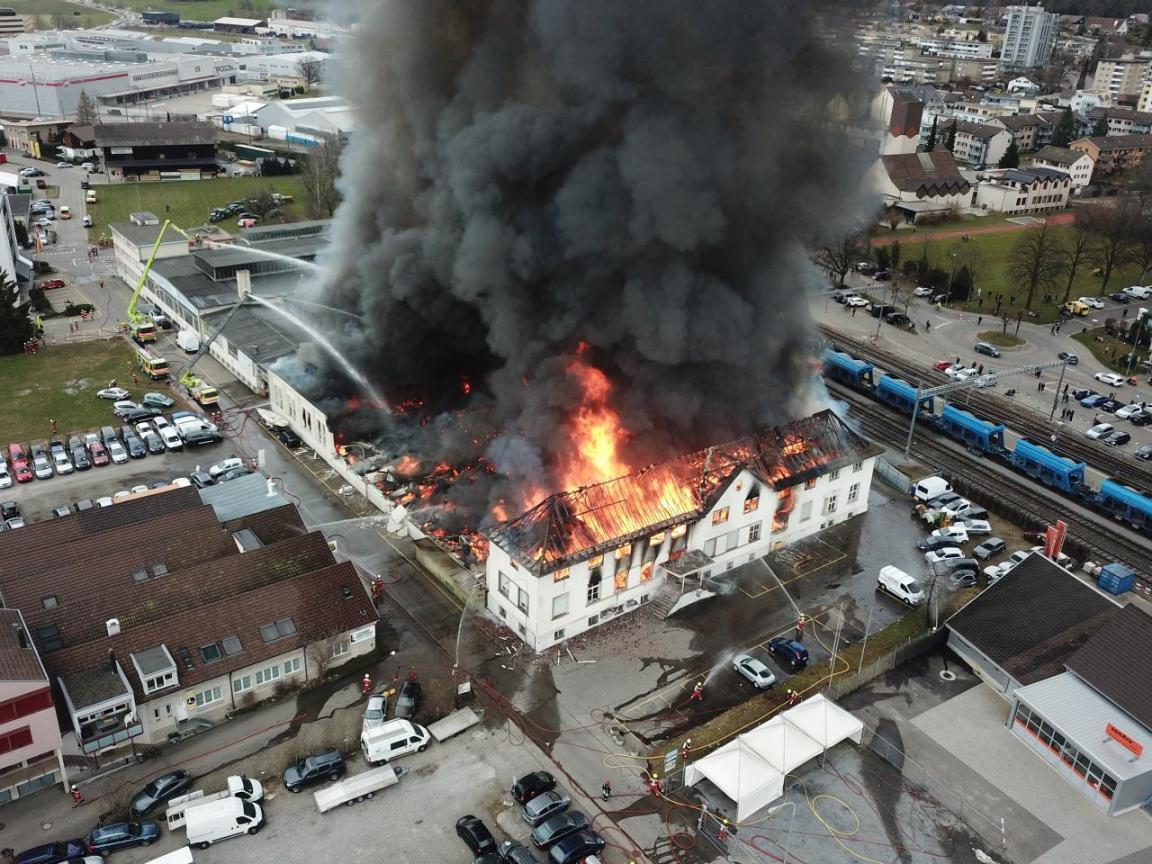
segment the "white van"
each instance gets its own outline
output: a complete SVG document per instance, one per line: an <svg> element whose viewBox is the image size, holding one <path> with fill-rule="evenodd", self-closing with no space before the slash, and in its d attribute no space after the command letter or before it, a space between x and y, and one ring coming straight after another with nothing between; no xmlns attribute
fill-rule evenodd
<svg viewBox="0 0 1152 864"><path fill-rule="evenodd" d="M362 749L368 762L374 765L381 765L394 758L425 750L430 742L430 734L427 729L406 719L394 719L376 727L363 730L361 738Z"/></svg>
<svg viewBox="0 0 1152 864"><path fill-rule="evenodd" d="M190 850L186 845L178 849L145 862L145 864L195 864Z"/></svg>
<svg viewBox="0 0 1152 864"><path fill-rule="evenodd" d="M201 345L200 335L196 331L188 329L181 329L177 335L176 340L178 346L187 353L195 353L200 349Z"/></svg>
<svg viewBox="0 0 1152 864"><path fill-rule="evenodd" d="M951 484L944 479L938 476L931 476L918 481L914 486L913 494L916 500L926 502L946 493L953 491Z"/></svg>
<svg viewBox="0 0 1152 864"><path fill-rule="evenodd" d="M222 799L188 809L185 814L185 822L189 844L201 849L205 849L215 842L245 833L255 835L263 824L263 813L259 804L233 797L227 797Z"/></svg>
<svg viewBox="0 0 1152 864"><path fill-rule="evenodd" d="M916 606L924 602L925 596L923 588L913 577L893 565L889 565L880 569L878 577L877 590L892 596L909 606Z"/></svg>
<svg viewBox="0 0 1152 864"><path fill-rule="evenodd" d="M1149 299L1152 295L1152 286L1131 286L1123 290L1125 294L1134 299Z"/></svg>

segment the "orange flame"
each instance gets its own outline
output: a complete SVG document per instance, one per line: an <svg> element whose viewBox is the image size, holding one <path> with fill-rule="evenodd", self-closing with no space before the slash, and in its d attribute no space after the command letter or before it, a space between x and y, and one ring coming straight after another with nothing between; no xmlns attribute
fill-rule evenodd
<svg viewBox="0 0 1152 864"><path fill-rule="evenodd" d="M420 460L410 454L404 454L394 467L395 473L407 476L415 475L420 470L421 464Z"/></svg>
<svg viewBox="0 0 1152 864"><path fill-rule="evenodd" d="M575 379L581 388L581 400L569 423L570 458L560 467L559 476L564 491L591 485L628 474L631 468L619 456L619 447L629 438L619 416L609 403L613 386L603 371L587 363L583 358L588 346L581 341L576 357L567 368L567 373Z"/></svg>

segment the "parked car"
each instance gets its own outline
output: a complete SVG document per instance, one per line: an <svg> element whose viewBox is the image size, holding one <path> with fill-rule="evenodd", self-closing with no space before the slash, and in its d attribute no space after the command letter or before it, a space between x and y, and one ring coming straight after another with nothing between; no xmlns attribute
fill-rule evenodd
<svg viewBox="0 0 1152 864"><path fill-rule="evenodd" d="M924 557L930 565L934 565L940 562L950 559L958 559L966 557L964 551L957 547L953 546L926 552Z"/></svg>
<svg viewBox="0 0 1152 864"><path fill-rule="evenodd" d="M171 407L175 404L175 400L164 394L156 392L150 392L143 395L141 402L144 407L166 409Z"/></svg>
<svg viewBox="0 0 1152 864"><path fill-rule="evenodd" d="M39 444L34 444L30 446L29 451L31 458L32 469L36 478L42 480L51 478L54 474L52 466L44 449Z"/></svg>
<svg viewBox="0 0 1152 864"><path fill-rule="evenodd" d="M330 750L303 758L285 770L282 777L284 785L290 792L297 793L304 788L327 780L332 781L340 780L346 770L343 757L338 750Z"/></svg>
<svg viewBox="0 0 1152 864"><path fill-rule="evenodd" d="M579 811L569 809L562 813L553 816L536 826L532 832L532 842L537 848L546 849L565 837L578 831L586 830L590 827L587 817Z"/></svg>
<svg viewBox="0 0 1152 864"><path fill-rule="evenodd" d="M571 799L566 793L553 789L540 795L526 803L521 814L522 820L531 827L535 827L547 819L567 809L571 803Z"/></svg>
<svg viewBox="0 0 1152 864"><path fill-rule="evenodd" d="M1107 447L1108 446L1113 447L1125 445L1131 441L1131 436L1128 432L1122 431L1117 431L1103 441Z"/></svg>
<svg viewBox="0 0 1152 864"><path fill-rule="evenodd" d="M515 801L522 805L543 793L555 789L556 781L552 774L546 771L537 771L522 776L516 780L511 787L511 793Z"/></svg>
<svg viewBox="0 0 1152 864"><path fill-rule="evenodd" d="M280 426L275 428L273 434L279 441L287 447L293 449L303 446L303 442L295 432L290 428L286 426Z"/></svg>
<svg viewBox="0 0 1152 864"><path fill-rule="evenodd" d="M93 467L87 450L79 440L74 437L70 441L70 457L75 469L82 471L88 470ZM73 440L76 444L72 444Z"/></svg>
<svg viewBox="0 0 1152 864"><path fill-rule="evenodd" d="M986 342L976 342L974 349L976 353L981 354L995 358L999 358L1001 355L1001 351L995 346Z"/></svg>
<svg viewBox="0 0 1152 864"><path fill-rule="evenodd" d="M131 426L124 426L122 429L122 436L123 444L130 458L135 459L143 458L146 454L146 449L144 444L140 438L136 435Z"/></svg>
<svg viewBox="0 0 1152 864"><path fill-rule="evenodd" d="M114 464L121 464L127 462L129 458L128 454L123 444L116 438L106 442L106 446L109 456Z"/></svg>
<svg viewBox="0 0 1152 864"><path fill-rule="evenodd" d="M51 279L40 282L37 286L43 290L51 290L65 287L66 284L64 280L60 279Z"/></svg>
<svg viewBox="0 0 1152 864"><path fill-rule="evenodd" d="M1107 400L1107 396L1102 394L1098 394L1094 392L1080 400L1081 406L1087 408L1095 408L1101 403Z"/></svg>
<svg viewBox="0 0 1152 864"><path fill-rule="evenodd" d="M986 560L1005 551L1006 545L1002 539L997 537L990 537L975 547L972 551L974 557L981 560Z"/></svg>
<svg viewBox="0 0 1152 864"><path fill-rule="evenodd" d="M1115 431L1114 427L1110 424L1102 423L1094 426L1086 432L1087 437L1096 440L1104 440L1111 436Z"/></svg>
<svg viewBox="0 0 1152 864"><path fill-rule="evenodd" d="M150 846L160 837L159 825L153 821L113 823L96 829L88 837L88 848L90 852L105 856L114 851L141 846Z"/></svg>
<svg viewBox="0 0 1152 864"><path fill-rule="evenodd" d="M1094 309L1101 309L1105 307L1104 302L1097 297L1085 296L1078 298L1080 302Z"/></svg>
<svg viewBox="0 0 1152 864"><path fill-rule="evenodd" d="M1152 461L1152 444L1145 444L1138 448L1133 455L1138 459L1145 461Z"/></svg>
<svg viewBox="0 0 1152 864"><path fill-rule="evenodd" d="M474 855L478 856L496 852L497 845L493 836L483 821L473 815L469 814L459 818L455 825L457 834L465 843Z"/></svg>
<svg viewBox="0 0 1152 864"><path fill-rule="evenodd" d="M935 551L940 549L956 547L957 541L952 535L945 536L929 536L922 539L917 543L917 548L923 552Z"/></svg>
<svg viewBox="0 0 1152 864"><path fill-rule="evenodd" d="M917 297L930 297L933 293L934 289L929 286L917 286L913 291L913 295Z"/></svg>
<svg viewBox="0 0 1152 864"><path fill-rule="evenodd" d="M417 681L405 681L398 694L394 714L395 718L412 718L418 711L422 695L421 684Z"/></svg>
<svg viewBox="0 0 1152 864"><path fill-rule="evenodd" d="M1118 387L1123 385L1125 381L1124 377L1118 373L1106 372L1098 372L1093 376L1095 380L1106 384L1110 386Z"/></svg>
<svg viewBox="0 0 1152 864"><path fill-rule="evenodd" d="M585 830L570 834L559 841L550 848L548 859L549 864L576 864L590 856L597 855L605 848L605 839L596 832L591 830Z"/></svg>
<svg viewBox="0 0 1152 864"><path fill-rule="evenodd" d="M3 457L0 457L0 489L10 488L13 484L13 480L6 462Z"/></svg>
<svg viewBox="0 0 1152 864"><path fill-rule="evenodd" d="M156 777L131 799L129 815L134 818L139 818L145 816L169 800L185 792L192 784L192 779L186 770L175 770Z"/></svg>
<svg viewBox="0 0 1152 864"><path fill-rule="evenodd" d="M509 840L501 843L498 848L499 858L502 864L539 864L536 858L524 845L516 841Z"/></svg>
<svg viewBox="0 0 1152 864"><path fill-rule="evenodd" d="M160 413L158 409L145 407L141 407L130 411L127 411L119 415L125 421L132 424L137 424L151 419Z"/></svg>
<svg viewBox="0 0 1152 864"><path fill-rule="evenodd" d="M215 478L230 470L235 468L244 467L245 464L243 459L236 457L231 457L209 467L208 472L211 477Z"/></svg>
<svg viewBox="0 0 1152 864"><path fill-rule="evenodd" d="M1131 298L1128 295L1121 291L1122 292L1114 292L1108 295L1109 299L1123 305L1127 305L1131 302Z"/></svg>
<svg viewBox="0 0 1152 864"><path fill-rule="evenodd" d="M1115 413L1123 407L1124 407L1124 403L1113 398L1108 398L1098 404L1096 407L1100 410L1110 413Z"/></svg>
<svg viewBox="0 0 1152 864"><path fill-rule="evenodd" d="M1057 356L1059 360L1063 361L1069 365L1077 365L1079 361L1078 355L1074 352L1059 352Z"/></svg>
<svg viewBox="0 0 1152 864"><path fill-rule="evenodd" d="M128 399L131 395L129 391L119 387L110 387L97 391L96 395L100 398L116 401Z"/></svg>
<svg viewBox="0 0 1152 864"><path fill-rule="evenodd" d="M80 514L95 509L95 505L91 499L85 498L74 502L73 507L76 513Z"/></svg>
<svg viewBox="0 0 1152 864"><path fill-rule="evenodd" d="M91 457L92 464L95 466L101 466L108 465L111 461L106 449L96 433L88 433L84 436L84 440Z"/></svg>
<svg viewBox="0 0 1152 864"><path fill-rule="evenodd" d="M25 850L16 856L16 864L60 864L77 859L82 859L88 850L87 845L83 839L73 839L61 842L48 843Z"/></svg>
<svg viewBox="0 0 1152 864"><path fill-rule="evenodd" d="M788 663L794 671L806 667L809 660L809 653L800 641L783 637L777 637L769 640L766 647L771 653L782 661Z"/></svg>
<svg viewBox="0 0 1152 864"><path fill-rule="evenodd" d="M192 471L189 475L192 484L201 489L206 488L215 484L215 480L209 473L202 471Z"/></svg>
<svg viewBox="0 0 1152 864"><path fill-rule="evenodd" d="M776 680L774 673L761 661L747 654L739 654L734 657L732 662L734 671L743 677L758 689L770 688L775 684Z"/></svg>
<svg viewBox="0 0 1152 864"><path fill-rule="evenodd" d="M1137 402L1123 406L1114 413L1118 419L1129 419L1143 412L1144 408L1143 403Z"/></svg>
<svg viewBox="0 0 1152 864"><path fill-rule="evenodd" d="M865 298L858 296L853 296L845 300L845 305L852 307L864 307L869 305L869 303Z"/></svg>
<svg viewBox="0 0 1152 864"><path fill-rule="evenodd" d="M950 575L951 586L954 590L958 590L966 588L976 587L978 583L978 571L968 570L955 572Z"/></svg>
<svg viewBox="0 0 1152 864"><path fill-rule="evenodd" d="M960 522L964 527L968 535L991 535L992 529L990 522L984 518L973 518L963 517Z"/></svg>
<svg viewBox="0 0 1152 864"><path fill-rule="evenodd" d="M911 320L903 312L889 312L884 316L884 320L891 325L896 326L907 326Z"/></svg>

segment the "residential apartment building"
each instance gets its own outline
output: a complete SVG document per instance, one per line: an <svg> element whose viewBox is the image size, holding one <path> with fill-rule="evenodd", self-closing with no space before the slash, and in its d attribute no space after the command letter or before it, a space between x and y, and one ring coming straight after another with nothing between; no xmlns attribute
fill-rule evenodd
<svg viewBox="0 0 1152 864"><path fill-rule="evenodd" d="M1138 134L1152 134L1152 113L1120 107L1091 109L1086 116L1092 128L1096 128L1102 121L1105 125L1108 136Z"/></svg>
<svg viewBox="0 0 1152 864"><path fill-rule="evenodd" d="M49 679L19 609L0 608L0 804L23 797L39 789L58 783L67 788L68 780L63 758L60 733Z"/></svg>
<svg viewBox="0 0 1152 864"><path fill-rule="evenodd" d="M706 591L713 577L866 511L876 448L827 410L797 422L649 468L640 473L547 498L523 514L489 530L490 549L486 564L487 608L535 651L542 651L649 602L662 590L677 591L686 583Z"/></svg>
<svg viewBox="0 0 1152 864"><path fill-rule="evenodd" d="M1095 166L1094 176L1111 174L1117 171L1128 170L1139 166L1152 146L1152 135L1119 135L1115 136L1082 138L1072 142L1068 148L1086 153L1092 158Z"/></svg>
<svg viewBox="0 0 1152 864"><path fill-rule="evenodd" d="M990 172L978 183L972 205L982 210L1020 215L1056 212L1065 208L1072 189L1072 182L1069 173L1046 168L1031 168L1027 169L1007 169Z"/></svg>
<svg viewBox="0 0 1152 864"><path fill-rule="evenodd" d="M1140 95L1137 104L1137 111L1142 112L1152 112L1152 80L1142 85Z"/></svg>
<svg viewBox="0 0 1152 864"><path fill-rule="evenodd" d="M1058 29L1059 15L1045 11L1042 6L1007 6L1008 15L1001 56L1001 66L1006 69L1036 68L1047 65L1051 57Z"/></svg>
<svg viewBox="0 0 1152 864"><path fill-rule="evenodd" d="M1004 155L1013 139L1012 134L1006 129L991 123L977 124L960 121L952 121L948 124L940 123L940 136L946 135L945 127L955 126L956 132L952 152L958 162L979 168L987 166L995 167Z"/></svg>
<svg viewBox="0 0 1152 864"><path fill-rule="evenodd" d="M1032 166L1052 169L1066 173L1072 178L1072 190L1079 190L1089 185L1092 179L1094 167L1094 162L1088 154L1080 150L1073 150L1049 145L1038 151L1032 161Z"/></svg>
<svg viewBox="0 0 1152 864"><path fill-rule="evenodd" d="M1148 79L1149 68L1152 63L1148 58L1138 58L1128 56L1123 58L1099 60L1093 76L1093 88L1110 93L1114 97L1139 95L1143 85Z"/></svg>
<svg viewBox="0 0 1152 864"><path fill-rule="evenodd" d="M1051 139L1052 124L1046 117L1036 114L1012 115L999 117L989 121L988 125L1007 130L1021 152L1029 152L1037 149Z"/></svg>
<svg viewBox="0 0 1152 864"><path fill-rule="evenodd" d="M67 734L75 739L74 750L103 761L130 743L160 743L176 735L218 723L230 713L323 674L328 669L375 648L376 611L352 563L337 563L323 534L308 531L295 509L257 473L208 489L170 487L139 493L107 508L0 534L0 558L8 563L0 575L0 592L6 606L20 609L63 707Z"/></svg>

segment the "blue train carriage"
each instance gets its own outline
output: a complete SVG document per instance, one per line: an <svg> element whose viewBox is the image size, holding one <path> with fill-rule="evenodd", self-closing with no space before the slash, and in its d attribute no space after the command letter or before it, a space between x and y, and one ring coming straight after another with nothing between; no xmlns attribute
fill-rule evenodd
<svg viewBox="0 0 1152 864"><path fill-rule="evenodd" d="M905 381L886 373L880 376L875 391L876 398L880 401L899 410L904 414L912 415L917 399L917 388ZM923 417L934 413L934 397L921 397L920 402L919 414Z"/></svg>
<svg viewBox="0 0 1152 864"><path fill-rule="evenodd" d="M1079 494L1087 488L1085 478L1086 464L1057 454L1047 448L1021 438L1017 441L1010 460L1013 467L1047 486L1072 494Z"/></svg>
<svg viewBox="0 0 1152 864"><path fill-rule="evenodd" d="M933 422L939 430L986 455L1001 456L1007 452L1004 439L1005 425L985 420L952 404L948 404Z"/></svg>
<svg viewBox="0 0 1152 864"><path fill-rule="evenodd" d="M1152 533L1152 496L1108 478L1101 482L1097 501L1102 508L1136 527Z"/></svg>
<svg viewBox="0 0 1152 864"><path fill-rule="evenodd" d="M854 389L868 391L873 391L875 386L873 376L874 366L866 361L857 359L846 353L829 348L824 350L823 359L824 375L829 378Z"/></svg>

